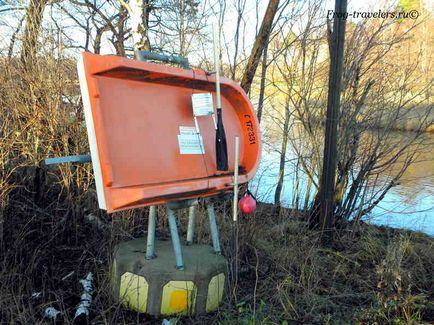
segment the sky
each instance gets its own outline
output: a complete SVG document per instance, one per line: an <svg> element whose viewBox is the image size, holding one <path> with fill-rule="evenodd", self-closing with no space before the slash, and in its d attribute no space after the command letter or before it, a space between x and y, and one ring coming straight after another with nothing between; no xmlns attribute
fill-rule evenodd
<svg viewBox="0 0 434 325"><path fill-rule="evenodd" d="M256 7L256 1L250 0L246 0L246 6L241 25L240 48L240 57L249 55L253 42L269 0L258 0L258 7ZM5 8L21 6L25 5L27 1L5 0L0 0L0 49L7 49L10 43L11 36L18 25L20 19L24 13L24 10L2 11ZM223 60L232 60L231 56L234 51L234 38L236 26L236 4L237 0L227 0L227 6L223 29L222 44L230 44L223 56ZM348 4L348 12L359 11L375 11L379 9L385 10L395 7L398 1L388 0L350 0ZM47 9L45 13L45 25L54 29L56 29L51 17L56 19L56 24L66 29L75 24L71 19L56 17L56 10ZM205 51L197 51L190 59L193 63L203 59L203 53L205 53L207 59L213 58L212 43L210 38L204 47ZM106 33L102 45L102 54L114 54L115 52L108 39L110 33ZM69 36L78 43L84 44L84 34L77 29L68 31ZM333 10L334 6L334 0L325 0L324 21L328 10ZM434 11L434 0L423 0L426 7ZM210 35L212 35L211 28L214 19L208 19L208 25L204 30ZM70 54L78 55L79 51L74 49ZM302 25L295 25L293 29L302 29ZM208 0L208 3L214 3L218 0ZM298 0L297 4L304 3L300 0ZM291 9L291 5L287 7L287 11Z"/></svg>

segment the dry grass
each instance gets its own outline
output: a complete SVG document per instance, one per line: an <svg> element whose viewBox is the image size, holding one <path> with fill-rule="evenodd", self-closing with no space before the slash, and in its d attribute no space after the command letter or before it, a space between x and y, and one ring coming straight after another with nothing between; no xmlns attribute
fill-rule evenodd
<svg viewBox="0 0 434 325"><path fill-rule="evenodd" d="M90 317L93 324L161 324L161 320L128 311L111 298L108 278L111 250L120 241L146 234L147 209L117 213L109 217L98 210L90 165L51 167L42 170L37 164L45 157L84 153L88 151L81 106L65 101L65 95L72 99L78 94L74 63L68 60L57 61L49 57L30 69L23 69L16 61L0 63L0 137L0 246L0 321L5 324L32 324L47 323L43 316L46 307L52 306L60 310L59 323L71 324L82 289L78 281L90 271L94 272L96 289ZM337 232L334 247L324 248L318 243L318 233L307 229L300 216L293 211L283 210L278 215L271 206L262 205L253 217L242 217L239 228L238 273L231 272L227 296L219 312L193 319L185 318L179 323L190 324L254 324L313 323L391 323L402 324L430 322L434 320L434 240L421 234L363 225L354 226ZM233 232L228 205L219 208L219 219L222 245L231 265L235 257L232 248ZM204 210L199 211L198 242L210 242ZM159 210L158 238L169 238L163 209ZM87 217L91 214L103 222L100 228ZM33 292L42 292L41 298L35 299L31 297Z"/></svg>
<svg viewBox="0 0 434 325"><path fill-rule="evenodd" d="M217 313L196 318L181 320L182 324L282 324L283 320L307 323L316 323L350 321L408 324L434 320L432 275L434 271L433 239L421 234L363 225L357 228L340 232L333 248L322 248L317 241L318 234L310 230L290 211L285 211L278 217L270 206L262 206L253 217L242 217L239 230L239 261L238 284L233 297L233 281L221 309ZM127 215L116 215L101 228L83 218L86 211L78 207L67 212L56 204L63 199L55 195L39 207L32 203L31 190L11 191L5 225L5 250L2 254L0 318L7 323L18 321L22 324L44 323L43 314L46 307L53 306L62 312L61 323L71 323L81 292L80 280L91 270L96 276L96 291L92 308L91 319L94 324L135 324L139 323L160 324L160 320L123 309L111 296L108 281L110 252L119 241L146 234L146 209L141 209ZM231 221L220 214L222 241L225 255L231 260ZM210 242L204 213L199 213L199 242ZM169 238L162 208L159 212L159 238ZM32 292L43 292L40 299L31 299ZM52 211L49 206L58 206ZM95 206L92 213L98 213Z"/></svg>

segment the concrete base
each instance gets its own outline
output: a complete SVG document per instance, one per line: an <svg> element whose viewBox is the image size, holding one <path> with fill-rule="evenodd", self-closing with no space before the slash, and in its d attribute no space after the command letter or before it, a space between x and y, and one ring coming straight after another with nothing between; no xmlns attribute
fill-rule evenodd
<svg viewBox="0 0 434 325"><path fill-rule="evenodd" d="M146 244L146 238L140 238L118 244L115 249L112 270L112 284L115 297L130 309L156 316L177 314L190 315L202 314L217 309L222 299L226 279L227 267L227 260L222 256L216 255L211 246L202 245L182 246L182 253L184 261L184 270L178 270L175 266L175 258L171 241L156 241L156 258L148 260L145 258Z"/></svg>

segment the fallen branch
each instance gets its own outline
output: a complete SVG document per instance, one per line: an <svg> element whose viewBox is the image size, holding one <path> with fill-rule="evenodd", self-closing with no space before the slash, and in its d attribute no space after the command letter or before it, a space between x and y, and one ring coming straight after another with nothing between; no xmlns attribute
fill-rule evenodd
<svg viewBox="0 0 434 325"><path fill-rule="evenodd" d="M79 281L82 285L84 290L81 296L81 299L76 311L75 315L74 320L78 320L79 318L83 318L88 316L89 314L89 308L91 304L92 300L93 287L92 283L93 279L93 273L89 272L86 277L86 278Z"/></svg>

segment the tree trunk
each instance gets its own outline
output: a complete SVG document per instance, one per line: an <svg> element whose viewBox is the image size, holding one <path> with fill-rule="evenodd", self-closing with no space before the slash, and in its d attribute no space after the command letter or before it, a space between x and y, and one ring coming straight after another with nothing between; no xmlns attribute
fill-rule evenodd
<svg viewBox="0 0 434 325"><path fill-rule="evenodd" d="M101 41L103 32L104 34L105 29L103 26L102 28L98 28L96 32L94 43L94 53L96 54L100 54L101 46Z"/></svg>
<svg viewBox="0 0 434 325"><path fill-rule="evenodd" d="M21 60L25 67L33 66L35 61L38 48L38 38L42 23L44 10L46 6L47 0L30 0L26 13L26 24L23 39L21 53Z"/></svg>
<svg viewBox="0 0 434 325"><path fill-rule="evenodd" d="M281 148L280 162L279 171L278 181L275 192L274 203L277 207L280 207L280 202L281 194L283 187L285 168L286 155L288 139L289 127L290 112L289 111L289 99L285 108L285 116Z"/></svg>
<svg viewBox="0 0 434 325"><path fill-rule="evenodd" d="M120 6L119 11L119 15L117 27L117 35L115 47L116 49L116 54L120 56L125 56L125 48L124 44L125 36L126 32L124 27L125 25L125 21L127 17L127 12L125 7L124 6Z"/></svg>
<svg viewBox="0 0 434 325"><path fill-rule="evenodd" d="M239 42L240 26L243 16L243 14L245 6L245 0L243 4L242 5L241 0L238 0L237 7L237 18L235 34L235 39L234 41L235 45L233 61L233 65L231 78L235 81L237 65L237 61L239 46Z"/></svg>
<svg viewBox="0 0 434 325"><path fill-rule="evenodd" d="M241 86L247 94L250 90L251 85L262 54L263 50L271 32L272 24L279 5L279 0L269 0L268 6L258 34L255 41L245 70L242 79Z"/></svg>
<svg viewBox="0 0 434 325"><path fill-rule="evenodd" d="M260 123L261 122L263 106L264 102L265 88L266 75L267 67L267 63L268 43L268 39L267 39L263 52L263 59L261 72L260 89L258 106L257 113L258 122Z"/></svg>
<svg viewBox="0 0 434 325"><path fill-rule="evenodd" d="M186 55L185 46L185 24L186 4L184 0L180 0L182 1L179 1L179 21L180 19L179 26L179 37L180 47L179 54L180 56L184 56Z"/></svg>
<svg viewBox="0 0 434 325"><path fill-rule="evenodd" d="M151 8L150 0L131 0L127 5L123 0L121 1L125 6L129 13L131 20L131 30L133 41L133 46L135 51L145 50L148 51L150 50L150 45L148 37L148 26L149 12Z"/></svg>
<svg viewBox="0 0 434 325"><path fill-rule="evenodd" d="M14 47L17 36L22 27L23 21L24 23L25 16L23 16L20 20L18 25L11 37L11 39L8 51L8 59L11 59L13 54Z"/></svg>

